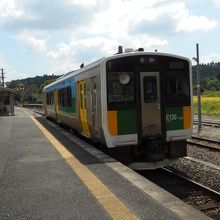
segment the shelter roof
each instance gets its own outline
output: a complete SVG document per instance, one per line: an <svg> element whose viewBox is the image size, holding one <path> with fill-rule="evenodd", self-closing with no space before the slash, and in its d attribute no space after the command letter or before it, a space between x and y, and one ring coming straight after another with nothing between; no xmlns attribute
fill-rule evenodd
<svg viewBox="0 0 220 220"><path fill-rule="evenodd" d="M7 88L0 86L0 92L7 92L12 93L16 93L16 90L8 88Z"/></svg>

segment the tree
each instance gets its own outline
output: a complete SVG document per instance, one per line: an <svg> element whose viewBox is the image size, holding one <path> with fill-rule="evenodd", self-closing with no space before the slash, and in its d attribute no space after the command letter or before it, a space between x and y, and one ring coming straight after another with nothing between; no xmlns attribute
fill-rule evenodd
<svg viewBox="0 0 220 220"><path fill-rule="evenodd" d="M42 76L38 76L30 78L31 77L24 79L18 80L14 80L10 82L7 82L6 84L8 88L16 89L17 91L17 95L15 100L18 102L25 103L40 103L42 102L42 98L41 96L43 87L57 79L60 76L50 75L44 75Z"/></svg>
<svg viewBox="0 0 220 220"><path fill-rule="evenodd" d="M220 90L220 84L219 80L215 78L216 79L212 79L208 81L207 85L207 89L212 91L219 90Z"/></svg>
<svg viewBox="0 0 220 220"><path fill-rule="evenodd" d="M56 80L57 79L51 79L44 81L40 86L38 92L38 93L42 93L43 88Z"/></svg>

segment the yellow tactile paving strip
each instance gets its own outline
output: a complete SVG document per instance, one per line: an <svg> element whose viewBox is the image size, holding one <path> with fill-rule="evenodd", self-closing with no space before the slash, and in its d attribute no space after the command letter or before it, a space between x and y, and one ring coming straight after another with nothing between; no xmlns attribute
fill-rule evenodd
<svg viewBox="0 0 220 220"><path fill-rule="evenodd" d="M90 170L76 159L58 140L45 128L32 116L31 117L31 118L38 127L47 138L66 161L71 167L74 171L79 177L85 185L94 196L97 200L108 213L111 217L113 219L121 219L130 220L135 219L133 220L139 219L130 209L107 188Z"/></svg>

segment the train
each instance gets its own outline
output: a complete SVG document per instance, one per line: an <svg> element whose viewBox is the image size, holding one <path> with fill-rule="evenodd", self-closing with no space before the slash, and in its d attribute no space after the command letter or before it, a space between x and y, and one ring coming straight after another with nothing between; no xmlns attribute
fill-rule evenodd
<svg viewBox="0 0 220 220"><path fill-rule="evenodd" d="M66 125L88 139L94 142L102 145L117 158L121 159L125 163L132 169L152 169L162 167L177 159L187 155L187 139L191 137L193 117L192 88L192 68L190 59L174 54L156 52L145 52L142 47L136 50L128 49L123 50L120 46L118 52L111 56L102 58L90 64L86 65L82 64L79 69L67 73L60 77L52 83L44 87L42 91L43 101L43 109L47 118L51 118L58 123Z"/></svg>

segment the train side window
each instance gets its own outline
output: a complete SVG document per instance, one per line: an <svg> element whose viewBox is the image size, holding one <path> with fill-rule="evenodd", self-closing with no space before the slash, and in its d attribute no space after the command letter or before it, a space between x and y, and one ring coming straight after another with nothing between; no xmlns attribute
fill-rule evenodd
<svg viewBox="0 0 220 220"><path fill-rule="evenodd" d="M48 94L47 92L47 105L53 105L53 98L54 100L53 92L49 92Z"/></svg>
<svg viewBox="0 0 220 220"><path fill-rule="evenodd" d="M145 103L149 103L156 102L157 100L157 78L153 76L147 76L145 77L144 78L144 99Z"/></svg>
<svg viewBox="0 0 220 220"><path fill-rule="evenodd" d="M51 97L50 102L51 100L51 105L53 105L53 104L54 100L53 102L54 98L53 92L51 92Z"/></svg>
<svg viewBox="0 0 220 220"><path fill-rule="evenodd" d="M61 101L62 99L61 105L62 107L65 106L65 95L63 87L61 90L61 97L62 95Z"/></svg>
<svg viewBox="0 0 220 220"><path fill-rule="evenodd" d="M46 94L47 101L47 105L49 105L49 93Z"/></svg>
<svg viewBox="0 0 220 220"><path fill-rule="evenodd" d="M71 86L67 87L67 106L70 107L72 106L71 97L71 87L69 87Z"/></svg>
<svg viewBox="0 0 220 220"><path fill-rule="evenodd" d="M92 111L93 113L96 109L96 78L95 77L91 79L92 84L91 89L92 87L91 93L92 91Z"/></svg>
<svg viewBox="0 0 220 220"><path fill-rule="evenodd" d="M58 100L59 106L62 106L62 96L61 89L59 89L58 92Z"/></svg>

